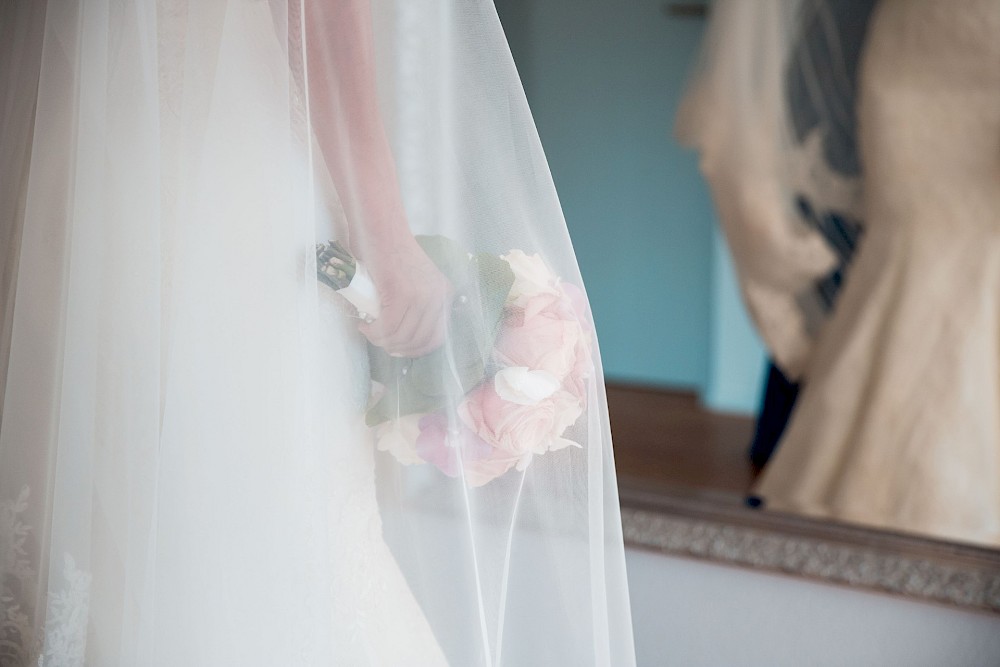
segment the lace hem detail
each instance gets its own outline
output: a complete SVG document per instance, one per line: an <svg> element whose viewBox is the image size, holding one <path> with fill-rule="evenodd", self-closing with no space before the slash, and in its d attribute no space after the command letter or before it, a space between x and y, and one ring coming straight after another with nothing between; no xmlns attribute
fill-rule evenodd
<svg viewBox="0 0 1000 667"><path fill-rule="evenodd" d="M38 667L83 667L85 654L91 580L90 574L78 568L72 556L67 552L64 556L63 579L63 586L60 592L49 594L48 613L45 630L45 641L44 650L38 661Z"/></svg>
<svg viewBox="0 0 1000 667"><path fill-rule="evenodd" d="M22 517L29 507L30 488L24 485L15 500L0 502L0 667L23 667L34 663L41 667L82 667L85 655L91 581L91 575L80 569L70 554L64 554L61 588L48 596L45 630L40 636L36 636L35 619L38 615L30 603L37 586L37 573L28 552L32 528Z"/></svg>
<svg viewBox="0 0 1000 667"><path fill-rule="evenodd" d="M27 554L27 544L32 530L22 517L28 506L29 488L24 485L16 499L0 502L0 667L19 667L30 663L36 642L31 621L33 610L27 605L27 592L33 590L36 573Z"/></svg>

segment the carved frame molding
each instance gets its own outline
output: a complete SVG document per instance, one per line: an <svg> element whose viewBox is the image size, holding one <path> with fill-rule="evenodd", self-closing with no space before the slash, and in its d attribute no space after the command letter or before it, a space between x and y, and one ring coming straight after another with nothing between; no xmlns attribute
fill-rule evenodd
<svg viewBox="0 0 1000 667"><path fill-rule="evenodd" d="M1000 551L869 529L746 508L737 499L698 492L647 490L622 479L620 488L624 536L627 545L675 556L705 559L723 564L803 577L827 583L847 586L993 613L1000 613Z"/></svg>

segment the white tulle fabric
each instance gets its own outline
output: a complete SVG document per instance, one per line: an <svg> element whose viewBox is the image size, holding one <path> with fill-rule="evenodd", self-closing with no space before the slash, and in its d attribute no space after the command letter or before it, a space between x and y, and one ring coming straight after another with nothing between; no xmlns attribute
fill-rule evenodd
<svg viewBox="0 0 1000 667"><path fill-rule="evenodd" d="M343 208L314 141L315 105L303 87L309 69L302 7L277 0L6 2L1 8L0 241L2 416L0 423L0 665L626 665L634 663L620 521L599 359L587 379L585 411L567 436L580 445L549 453L480 487L446 476L432 465L406 466L375 447L363 416L371 387L364 341L344 306L315 276L314 243L346 235ZM379 0L372 6L380 98L410 225L418 233L445 235L477 253L536 252L568 284L581 281L554 189L492 2Z"/></svg>

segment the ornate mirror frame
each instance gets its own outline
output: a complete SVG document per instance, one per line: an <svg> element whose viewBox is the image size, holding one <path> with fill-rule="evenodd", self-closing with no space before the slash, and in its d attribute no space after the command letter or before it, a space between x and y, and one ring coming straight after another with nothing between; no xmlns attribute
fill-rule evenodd
<svg viewBox="0 0 1000 667"><path fill-rule="evenodd" d="M746 508L731 499L704 492L684 492L645 487L638 481L624 479L619 482L623 526L626 545L674 556L703 559L719 563L802 577L828 583L903 596L920 601L952 605L972 610L1000 613L1000 551L850 525Z"/></svg>

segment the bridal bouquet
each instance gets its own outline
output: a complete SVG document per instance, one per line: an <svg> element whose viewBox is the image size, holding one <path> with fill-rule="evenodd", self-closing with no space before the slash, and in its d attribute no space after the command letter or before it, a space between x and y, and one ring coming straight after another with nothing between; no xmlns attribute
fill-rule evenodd
<svg viewBox="0 0 1000 667"><path fill-rule="evenodd" d="M392 453L403 465L431 463L451 477L462 477L469 486L482 486L514 468L522 472L537 455L580 444L564 437L584 412L588 378L593 371L592 350L593 332L586 299L581 289L558 278L539 256L513 250L504 255L470 254L452 240L438 236L417 237L424 250L451 282L457 295L445 346L416 359L396 358L369 344L373 393L365 419L374 432L378 449ZM316 246L318 278L342 294L369 322L378 316L378 296L364 267L336 242Z"/></svg>

